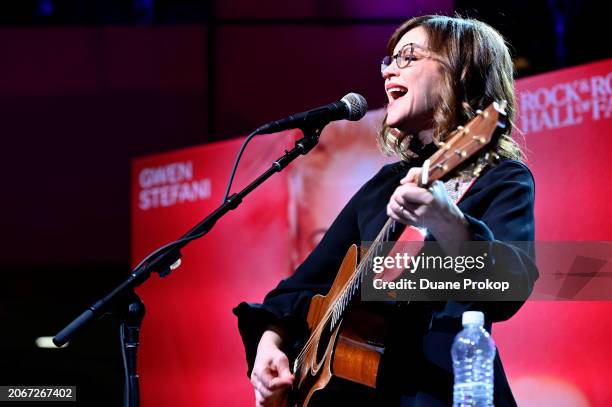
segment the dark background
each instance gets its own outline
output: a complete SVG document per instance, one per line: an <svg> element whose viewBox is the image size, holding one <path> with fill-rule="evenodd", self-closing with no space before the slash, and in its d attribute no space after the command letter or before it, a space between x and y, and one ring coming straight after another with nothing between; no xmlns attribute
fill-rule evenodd
<svg viewBox="0 0 612 407"><path fill-rule="evenodd" d="M130 262L129 192L130 160L135 157L244 135L264 122L336 100L351 90L365 95L371 108L381 108L386 100L378 68L389 34L407 18L425 13L460 14L485 20L501 31L511 44L518 77L530 75L610 57L609 34L604 35L606 14L596 2L566 0L493 2L477 1L334 1L314 0L306 1L84 0L8 0L0 3L0 131L2 138L2 187L0 318L2 323L0 385L54 384L75 385L82 405L120 405L122 381L116 322L107 319L90 328L64 350L38 349L33 342L37 336L52 335L128 273Z"/></svg>

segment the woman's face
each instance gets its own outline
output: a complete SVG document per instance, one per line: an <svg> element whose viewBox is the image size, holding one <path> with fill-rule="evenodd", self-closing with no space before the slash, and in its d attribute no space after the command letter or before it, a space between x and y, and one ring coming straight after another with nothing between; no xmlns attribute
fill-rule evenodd
<svg viewBox="0 0 612 407"><path fill-rule="evenodd" d="M439 102L442 79L441 67L428 49L428 39L426 31L421 27L416 27L403 35L393 50L393 56L402 50L402 55L408 56L412 47L414 58L405 68L399 68L395 60L382 72L385 80L385 90L388 98L387 115L387 125L414 134L432 127L434 109ZM412 42L414 46L404 47Z"/></svg>

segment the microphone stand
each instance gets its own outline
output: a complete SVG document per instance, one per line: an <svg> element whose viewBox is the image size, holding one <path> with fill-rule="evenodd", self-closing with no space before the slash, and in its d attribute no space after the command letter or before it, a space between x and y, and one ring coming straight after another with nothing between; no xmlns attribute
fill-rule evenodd
<svg viewBox="0 0 612 407"><path fill-rule="evenodd" d="M59 347L66 343L87 324L96 319L112 308L112 313L118 316L121 322L120 332L125 378L124 407L137 407L139 403L139 389L138 376L136 370L136 359L140 326L145 313L144 305L133 289L142 284L155 272L164 277L180 265L181 254L179 250L190 242L207 234L213 227L218 220L231 210L235 210L246 196L275 173L282 171L285 167L299 156L307 154L317 145L322 127L317 129L311 128L302 129L304 137L295 142L295 146L273 162L270 168L260 175L240 192L233 194L220 206L187 232L177 241L153 252L150 260L142 263L133 270L129 277L104 297L92 305L66 326L53 338L54 344Z"/></svg>
<svg viewBox="0 0 612 407"><path fill-rule="evenodd" d="M121 311L120 318L121 322L120 327L120 335L122 350L122 356L124 368L125 379L124 390L124 406L139 406L139 378L137 372L137 352L139 341L140 327L145 314L145 308L143 303L133 290L129 293L130 300L119 310Z"/></svg>

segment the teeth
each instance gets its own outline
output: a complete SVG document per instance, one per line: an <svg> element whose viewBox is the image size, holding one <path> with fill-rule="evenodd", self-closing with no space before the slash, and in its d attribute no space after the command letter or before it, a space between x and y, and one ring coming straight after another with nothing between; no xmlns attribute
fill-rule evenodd
<svg viewBox="0 0 612 407"><path fill-rule="evenodd" d="M388 93L395 93L395 92L404 94L408 91L406 89L397 87L393 87L388 89Z"/></svg>

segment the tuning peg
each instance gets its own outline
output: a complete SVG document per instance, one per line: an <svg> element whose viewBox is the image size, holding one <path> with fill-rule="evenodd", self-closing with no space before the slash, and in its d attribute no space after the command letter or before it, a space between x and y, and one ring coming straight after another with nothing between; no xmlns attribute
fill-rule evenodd
<svg viewBox="0 0 612 407"><path fill-rule="evenodd" d="M455 149L455 152L459 157L464 158L467 156L467 152L464 150L457 149L456 151Z"/></svg>
<svg viewBox="0 0 612 407"><path fill-rule="evenodd" d="M481 144L484 144L486 141L484 137L480 137L475 135L471 137L473 138L472 139L477 141Z"/></svg>
<svg viewBox="0 0 612 407"><path fill-rule="evenodd" d="M440 163L436 165L436 168L442 170L444 172L448 171L448 165L444 163Z"/></svg>
<svg viewBox="0 0 612 407"><path fill-rule="evenodd" d="M503 114L506 114L505 110L506 110L507 105L507 101L505 100L501 100L503 101L493 103L494 108L499 112Z"/></svg>
<svg viewBox="0 0 612 407"><path fill-rule="evenodd" d="M441 142L436 142L436 144L439 149L450 150L451 146L449 143L444 142L440 141Z"/></svg>

